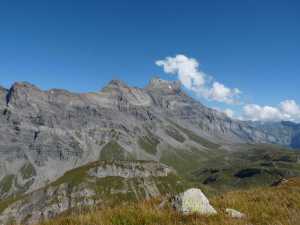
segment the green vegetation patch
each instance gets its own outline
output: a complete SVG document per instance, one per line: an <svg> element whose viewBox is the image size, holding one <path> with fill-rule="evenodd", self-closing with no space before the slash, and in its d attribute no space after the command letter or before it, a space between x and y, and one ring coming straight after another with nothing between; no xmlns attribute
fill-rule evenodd
<svg viewBox="0 0 300 225"><path fill-rule="evenodd" d="M0 191L1 195L5 193L9 192L9 191L11 188L12 187L15 176L16 175L7 175L1 180L0 185Z"/></svg>
<svg viewBox="0 0 300 225"><path fill-rule="evenodd" d="M124 187L124 178L120 177L107 177L103 178L98 178L95 184L96 185L95 188L96 193L102 195L107 196L113 194L114 190L122 190Z"/></svg>
<svg viewBox="0 0 300 225"><path fill-rule="evenodd" d="M66 172L65 174L52 183L50 184L53 186L57 186L61 184L66 183L70 185L72 187L76 186L85 181L88 177L87 171L92 168L93 168L98 165L96 164L99 162L96 162L88 164L87 165L76 168Z"/></svg>
<svg viewBox="0 0 300 225"><path fill-rule="evenodd" d="M133 156L129 153L121 146L115 141L113 140L109 142L102 148L99 158L101 160L122 160L133 159Z"/></svg>
<svg viewBox="0 0 300 225"><path fill-rule="evenodd" d="M139 137L138 142L139 146L148 153L154 155L157 153L157 145L160 143L158 139L152 136L142 136L144 137Z"/></svg>
<svg viewBox="0 0 300 225"><path fill-rule="evenodd" d="M15 202L20 200L24 198L23 196L19 195L15 196L12 196L0 201L0 213L1 213L12 204Z"/></svg>
<svg viewBox="0 0 300 225"><path fill-rule="evenodd" d="M170 126L167 126L165 130L166 134L168 135L177 141L183 143L185 141L185 137L182 135L181 135L179 131L174 128Z"/></svg>
<svg viewBox="0 0 300 225"><path fill-rule="evenodd" d="M216 157L222 154L222 150L209 150L205 151L196 149L197 148L185 149L181 149L175 148L171 146L167 146L166 148L161 151L161 156L160 160L161 162L174 168L178 173L182 175L187 176L193 171L197 169L203 164L210 159L211 156Z"/></svg>
<svg viewBox="0 0 300 225"><path fill-rule="evenodd" d="M162 195L169 194L174 194L182 192L189 188L193 187L193 185L187 181L183 179L175 174L172 173L165 177L155 177L154 179L156 182L158 188Z"/></svg>
<svg viewBox="0 0 300 225"><path fill-rule="evenodd" d="M190 140L191 140L207 148L214 149L216 149L220 147L220 145L212 142L204 138L199 136L200 135L194 134L196 133L192 131L182 127L177 124L172 122L173 126L174 125L188 136Z"/></svg>
<svg viewBox="0 0 300 225"><path fill-rule="evenodd" d="M192 176L197 181L216 189L220 191L226 191L234 189L248 189L252 187L265 186L269 186L282 178L286 178L300 176L300 165L297 161L300 155L300 152L293 151L288 149L282 149L281 147L272 145L242 145L241 149L226 153L222 155L212 157L199 165L199 169L192 172Z"/></svg>
<svg viewBox="0 0 300 225"><path fill-rule="evenodd" d="M23 178L24 179L28 179L34 176L36 176L36 172L35 169L31 163L26 163L21 169L20 171Z"/></svg>

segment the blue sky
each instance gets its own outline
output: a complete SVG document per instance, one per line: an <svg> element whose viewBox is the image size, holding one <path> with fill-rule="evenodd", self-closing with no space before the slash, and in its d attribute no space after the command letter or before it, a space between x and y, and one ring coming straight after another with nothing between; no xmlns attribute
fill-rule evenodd
<svg viewBox="0 0 300 225"><path fill-rule="evenodd" d="M189 59L193 58L199 63L198 70L212 77L219 83L229 88L238 88L241 92L242 104L231 104L217 101L192 90L187 90L205 104L222 109L233 109L239 116L245 113L245 106L252 105L260 106L250 108L248 119L270 119L268 106L281 112L272 111L271 120L281 119L296 120L300 119L300 95L299 91L300 79L300 1L229 0L191 1L168 0L136 1L117 0L105 1L69 1L65 0L39 1L26 0L28 1L1 0L0 5L0 85L8 87L15 81L29 81L44 89L53 87L64 88L77 92L96 91L100 89L111 79L121 79L134 86L144 87L154 74L166 79L177 79L177 74L165 74L163 66L156 66L155 61L182 54ZM290 99L288 108L293 111L293 115L281 116L286 112L279 104ZM261 115L257 118L251 117L251 113Z"/></svg>

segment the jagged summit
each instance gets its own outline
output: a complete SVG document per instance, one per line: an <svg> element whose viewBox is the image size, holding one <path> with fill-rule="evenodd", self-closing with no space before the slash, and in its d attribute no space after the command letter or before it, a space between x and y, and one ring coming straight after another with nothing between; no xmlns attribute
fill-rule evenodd
<svg viewBox="0 0 300 225"><path fill-rule="evenodd" d="M106 92L116 91L119 92L131 92L129 93L136 92L146 92L150 91L158 93L169 94L176 94L181 92L181 84L179 81L175 81L165 80L155 77L156 78L153 78L145 88L141 88L131 87L129 86L124 82L120 80L111 80L108 84L108 85L104 87L101 91Z"/></svg>
<svg viewBox="0 0 300 225"><path fill-rule="evenodd" d="M181 91L181 83L178 81L176 81L164 80L156 77L156 78L151 79L150 83L149 84L146 88L146 90L151 90L160 91L168 93L177 93Z"/></svg>
<svg viewBox="0 0 300 225"><path fill-rule="evenodd" d="M124 81L120 80L119 80L114 79L110 81L108 85L108 86L123 87L128 87L128 86Z"/></svg>
<svg viewBox="0 0 300 225"><path fill-rule="evenodd" d="M130 88L126 83L120 80L118 80L114 79L110 81L101 91L117 90L126 89Z"/></svg>
<svg viewBox="0 0 300 225"><path fill-rule="evenodd" d="M16 82L12 85L10 89L18 89L22 88L31 89L35 89L40 90L38 87L33 84L30 83L26 81L22 81L20 82Z"/></svg>
<svg viewBox="0 0 300 225"><path fill-rule="evenodd" d="M15 82L8 91L6 98L7 104L15 103L15 104L19 102L23 103L29 101L33 98L34 99L38 96L42 95L43 93L43 91L36 86L28 82L22 81L24 82Z"/></svg>
<svg viewBox="0 0 300 225"><path fill-rule="evenodd" d="M143 89L146 90L153 90L167 92L180 92L181 90L181 83L178 81L165 80L158 77L153 77L150 81L148 85ZM0 91L2 92L11 91L9 92L14 91L22 89L27 90L44 91L37 86L29 82L25 81L19 81L21 82L16 82L12 84L10 88L8 89L4 87L0 86ZM100 91L105 91L113 89L120 89L118 90L125 89L141 89L142 91L142 88L131 87L126 84L125 82L121 80L113 79ZM58 91L63 92L74 93L67 90L61 89L53 88L48 90L49 92L52 91Z"/></svg>

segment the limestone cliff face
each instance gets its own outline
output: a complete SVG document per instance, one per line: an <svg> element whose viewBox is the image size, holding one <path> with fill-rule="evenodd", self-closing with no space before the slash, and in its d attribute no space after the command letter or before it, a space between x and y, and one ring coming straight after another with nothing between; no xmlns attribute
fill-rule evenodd
<svg viewBox="0 0 300 225"><path fill-rule="evenodd" d="M79 94L57 89L43 91L31 84L24 82L14 84L10 89L0 88L0 197L5 198L17 193L22 193L36 190L63 175L66 171L98 159L129 159L161 161L168 152L179 156L191 154L190 149L196 149L200 152L219 149L237 143L273 143L296 146L299 133L293 126L281 123L281 125L271 129L251 123L233 120L221 113L206 107L183 92L178 82L172 82L154 78L145 89L129 87L124 82L113 80L100 92ZM173 152L180 149L180 154ZM172 153L171 149L175 149Z"/></svg>
<svg viewBox="0 0 300 225"><path fill-rule="evenodd" d="M146 198L155 197L167 192L171 192L181 187L180 179L177 178L175 172L170 168L157 162L149 161L97 161L69 171L57 180L44 187L29 194L10 199L11 204L0 213L0 223L7 223L12 220L19 224L33 224L43 219L49 219L54 217L65 211L76 208L91 206L98 206L110 204L120 204L122 199L133 200L138 200Z"/></svg>
<svg viewBox="0 0 300 225"><path fill-rule="evenodd" d="M96 166L98 167L93 168L88 171L88 175L95 177L101 178L108 177L113 177L132 178L137 177L141 178L154 177L163 177L168 176L171 172L175 172L173 170L168 167L158 163L154 163L150 161L145 161L141 162L137 161L122 161L120 162L115 162L111 164L107 164Z"/></svg>

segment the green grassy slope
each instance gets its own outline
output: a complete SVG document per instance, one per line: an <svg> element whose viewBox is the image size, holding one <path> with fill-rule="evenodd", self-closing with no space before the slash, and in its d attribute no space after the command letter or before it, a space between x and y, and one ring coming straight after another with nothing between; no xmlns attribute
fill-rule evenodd
<svg viewBox="0 0 300 225"><path fill-rule="evenodd" d="M268 186L280 179L287 177L300 176L300 153L289 149L285 149L277 146L269 145L243 145L237 150L216 157L208 160L201 164L198 169L192 172L192 176L194 180L219 190L227 190L232 189L247 188L255 186Z"/></svg>
<svg viewBox="0 0 300 225"><path fill-rule="evenodd" d="M235 191L211 198L210 201L219 214L212 216L193 215L185 216L177 213L168 205L162 208L158 207L162 199L153 199L149 201L142 201L137 203L125 204L121 204L115 207L110 207L103 209L97 209L91 211L61 216L53 220L45 221L39 225L64 225L69 224L86 225L90 224L97 225L181 225L247 225L295 225L299 224L300 218L300 179L290 179L287 183L274 187L257 188L246 191ZM233 208L246 214L246 218L242 219L234 219L225 214L225 208Z"/></svg>

